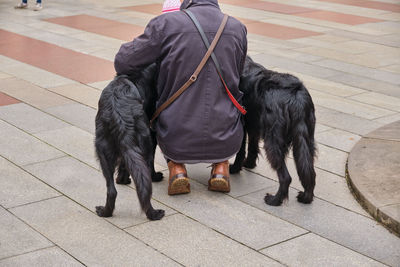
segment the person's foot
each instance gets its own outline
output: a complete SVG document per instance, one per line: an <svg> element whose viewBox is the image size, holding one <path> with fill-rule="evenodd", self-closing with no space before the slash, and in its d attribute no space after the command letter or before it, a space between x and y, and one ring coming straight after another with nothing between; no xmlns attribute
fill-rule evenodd
<svg viewBox="0 0 400 267"><path fill-rule="evenodd" d="M20 9L28 8L26 7L28 6L27 3L24 3L22 2L20 3L13 8Z"/></svg>
<svg viewBox="0 0 400 267"><path fill-rule="evenodd" d="M38 3L37 3L34 8L33 10L36 11L40 11L42 8L42 4Z"/></svg>
<svg viewBox="0 0 400 267"><path fill-rule="evenodd" d="M230 192L229 171L229 162L227 161L223 161L225 162L217 163L213 164L212 167L211 176L208 182L208 189L212 191L225 192Z"/></svg>
<svg viewBox="0 0 400 267"><path fill-rule="evenodd" d="M187 172L184 164L176 163L172 161L168 162L169 173L169 177L168 194L171 195L190 193L190 186L189 179L187 176Z"/></svg>

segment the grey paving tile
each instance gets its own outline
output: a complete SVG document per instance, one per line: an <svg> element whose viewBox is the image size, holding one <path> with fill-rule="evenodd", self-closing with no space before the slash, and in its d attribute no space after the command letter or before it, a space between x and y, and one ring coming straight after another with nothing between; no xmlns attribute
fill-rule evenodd
<svg viewBox="0 0 400 267"><path fill-rule="evenodd" d="M337 36L348 37L354 40L360 40L373 43L396 47L400 47L400 43L396 39L392 39L388 36L390 35L384 36L376 36L354 32L347 31L343 30L335 30L328 32L331 34Z"/></svg>
<svg viewBox="0 0 400 267"><path fill-rule="evenodd" d="M53 199L19 207L10 210L15 214L21 218L56 244L65 251L84 264L90 266L147 266L156 265L175 266L177 264L168 258L111 224L65 197L52 198Z"/></svg>
<svg viewBox="0 0 400 267"><path fill-rule="evenodd" d="M93 108L97 108L98 106L98 101L100 97L101 92L98 90L88 86L81 84L72 83L70 84L58 87L53 87L48 89L53 92L64 96L73 100L89 106Z"/></svg>
<svg viewBox="0 0 400 267"><path fill-rule="evenodd" d="M295 197L297 192L290 190L289 201L289 206L274 207L266 205L263 200L266 193L262 191L241 197L241 200L252 205L268 212L278 217L291 222L325 238L374 259L389 265L396 266L400 260L400 252L398 249L400 246L400 239L387 231L384 227L380 225L374 220L329 203L322 200L316 199L309 205L302 204L297 202Z"/></svg>
<svg viewBox="0 0 400 267"><path fill-rule="evenodd" d="M396 85L400 85L400 74L397 74L376 69L373 69L354 64L347 63L339 61L328 59L318 61L312 63L314 64L323 67L334 69L338 71L342 71L348 73L350 73L364 77Z"/></svg>
<svg viewBox="0 0 400 267"><path fill-rule="evenodd" d="M234 197L245 195L249 193L254 192L267 187L274 185L270 180L250 172L243 170L242 174L235 174L230 177L231 190L228 194ZM210 177L211 169L210 164L187 164L186 167L190 178L193 179L206 186L208 186L208 181ZM234 158L230 159L234 161Z"/></svg>
<svg viewBox="0 0 400 267"><path fill-rule="evenodd" d="M19 165L23 165L46 160L59 157L63 155L63 153L30 135L1 120L0 121L0 129L1 133L0 140L0 153L2 156Z"/></svg>
<svg viewBox="0 0 400 267"><path fill-rule="evenodd" d="M349 189L345 178L318 168L315 168L316 174L316 186L314 192L315 196L319 198L352 211L356 212L365 216L371 217L359 204L355 199ZM275 194L278 189L278 178L276 172L272 169L264 156L259 158L257 167L251 170L251 171L276 181L275 185L264 190L265 193ZM286 160L287 167L292 179L291 187L300 191L304 190L298 177L294 161L291 157Z"/></svg>
<svg viewBox="0 0 400 267"><path fill-rule="evenodd" d="M175 215L164 218L160 221L144 224L127 229L127 231L136 237L170 257L174 259L185 266L281 266L279 263L218 233L193 220L182 215Z"/></svg>
<svg viewBox="0 0 400 267"><path fill-rule="evenodd" d="M396 114L388 116L383 117L375 120L377 122L383 125L384 125L395 122L399 120L400 120L400 113L396 113Z"/></svg>
<svg viewBox="0 0 400 267"><path fill-rule="evenodd" d="M10 213L0 206L0 259L21 254L24 253L52 246L54 245L51 242Z"/></svg>
<svg viewBox="0 0 400 267"><path fill-rule="evenodd" d="M333 129L331 130L325 131L320 133L316 133L315 138L317 142L328 146L348 152L350 152L352 148L361 138L361 136L337 129Z"/></svg>
<svg viewBox="0 0 400 267"><path fill-rule="evenodd" d="M370 138L374 138L378 139L396 141L400 141L400 134L399 136L400 130L400 120L387 125L386 125L366 135L365 137Z"/></svg>
<svg viewBox="0 0 400 267"><path fill-rule="evenodd" d="M400 97L400 90L398 90L398 85L396 85L372 79L368 77L363 77L356 75L346 73L342 73L344 74L329 77L330 80L341 83L364 89L368 91L371 91L380 93L395 97Z"/></svg>
<svg viewBox="0 0 400 267"><path fill-rule="evenodd" d="M102 173L70 157L62 158L33 165L25 166L27 170L46 183L57 189L65 195L84 206L88 209L94 211L96 206L105 204L106 196L106 184ZM131 226L148 221L144 213L141 211L136 192L131 187L122 185L116 185L118 193L115 210L113 216L107 220L121 228L125 228ZM166 210L166 215L177 213L159 202L153 201L153 207Z"/></svg>
<svg viewBox="0 0 400 267"><path fill-rule="evenodd" d="M376 261L321 237L311 233L304 235L288 241L268 248L261 251L264 254L276 259L289 266L349 266L387 266Z"/></svg>
<svg viewBox="0 0 400 267"><path fill-rule="evenodd" d="M96 110L87 106L77 103L73 103L75 104L70 104L57 106L44 109L44 111L53 115L61 119L82 129L87 131L92 134L96 133L95 132L95 122Z"/></svg>
<svg viewBox="0 0 400 267"><path fill-rule="evenodd" d="M18 256L13 257L2 260L0 260L0 266L6 267L23 266L42 267L65 266L69 266L73 267L78 266L84 266L72 257L57 247L52 247L45 249L36 251Z"/></svg>
<svg viewBox="0 0 400 267"><path fill-rule="evenodd" d="M95 158L94 143L94 136L91 134L74 126L70 126L65 128L49 131L42 132L34 135L44 141L63 151L68 154L71 155L95 168L99 169L99 164Z"/></svg>
<svg viewBox="0 0 400 267"><path fill-rule="evenodd" d="M154 198L188 216L199 222L220 232L243 244L255 249L260 249L265 247L304 233L304 230L287 222L280 220L264 212L254 208L225 194L208 191L206 187L192 180L191 183L191 194L172 196L167 195L167 181L153 184L153 194Z"/></svg>
<svg viewBox="0 0 400 267"><path fill-rule="evenodd" d="M0 107L0 118L21 129L27 132L32 133L37 133L42 131L53 130L62 128L70 126L70 125L39 110L23 103L19 103L14 105L9 105Z"/></svg>
<svg viewBox="0 0 400 267"><path fill-rule="evenodd" d="M264 53L262 54L258 54L253 57L253 60L258 63L265 66L267 68L275 67L279 67L305 74L315 77L321 78L325 78L333 76L341 75L342 73L338 71L306 63L296 61L279 57L269 54Z"/></svg>
<svg viewBox="0 0 400 267"><path fill-rule="evenodd" d="M8 208L33 202L57 196L61 195L60 194L28 173L25 172L5 159L0 156L0 182L1 186L0 203L3 207Z"/></svg>
<svg viewBox="0 0 400 267"><path fill-rule="evenodd" d="M329 147L322 144L318 144L317 147L318 151L317 152L317 157L315 161L315 166L319 167L321 169L334 173L343 177L345 176L345 165L347 160L348 154L348 153Z"/></svg>
<svg viewBox="0 0 400 267"><path fill-rule="evenodd" d="M364 135L382 126L383 124L376 121L373 121L351 115L347 114L320 106L317 106L315 110L317 119L317 123L318 122L331 127L336 128L356 134L363 136Z"/></svg>

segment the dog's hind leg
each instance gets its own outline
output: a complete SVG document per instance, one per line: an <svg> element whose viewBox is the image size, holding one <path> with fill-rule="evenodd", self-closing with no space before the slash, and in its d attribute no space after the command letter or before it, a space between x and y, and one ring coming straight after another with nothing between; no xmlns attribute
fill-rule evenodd
<svg viewBox="0 0 400 267"><path fill-rule="evenodd" d="M288 194L289 186L292 180L285 163L285 160L288 150L287 140L278 137L272 134L267 136L264 140L264 146L266 153L268 159L270 163L272 168L276 171L279 179L279 188L276 194L274 195L267 194L264 199L267 204L273 206L278 206L282 204L283 200L288 198Z"/></svg>
<svg viewBox="0 0 400 267"><path fill-rule="evenodd" d="M246 129L244 126L244 132L242 142L240 149L236 155L234 163L229 166L229 172L232 174L239 173L242 168L242 165L246 155Z"/></svg>
<svg viewBox="0 0 400 267"><path fill-rule="evenodd" d="M248 135L249 139L247 156L243 164L243 166L247 168L252 169L256 167L256 161L258 157L259 151L259 142L260 136L258 131L256 130L254 131L250 130L248 131Z"/></svg>
<svg viewBox="0 0 400 267"><path fill-rule="evenodd" d="M118 174L116 179L116 183L119 184L124 184L126 185L131 183L131 181L129 177L129 173L125 166L125 164L123 160L121 160L121 161L118 168Z"/></svg>
<svg viewBox="0 0 400 267"><path fill-rule="evenodd" d="M96 206L96 213L101 217L111 217L115 206L115 201L117 196L117 192L114 183L114 174L117 157L116 150L115 152L109 144L108 140L104 139L100 141L96 138L96 152L98 156L103 174L106 180L107 190L107 195L106 202L105 206Z"/></svg>
<svg viewBox="0 0 400 267"><path fill-rule="evenodd" d="M151 131L152 144L153 144L152 150L152 154L151 154L149 159L148 160L148 165L149 165L151 169L151 173L152 181L155 182L159 182L163 180L163 173L161 172L156 172L154 166L154 161L157 144L156 133L153 131Z"/></svg>
<svg viewBox="0 0 400 267"><path fill-rule="evenodd" d="M297 124L294 130L295 132L293 142L293 154L296 165L297 172L305 192L299 192L297 198L299 202L308 204L312 202L314 194L313 193L315 185L315 178L316 176L314 168L315 145L314 142L314 124L315 123L311 122L308 128L305 122L301 122Z"/></svg>

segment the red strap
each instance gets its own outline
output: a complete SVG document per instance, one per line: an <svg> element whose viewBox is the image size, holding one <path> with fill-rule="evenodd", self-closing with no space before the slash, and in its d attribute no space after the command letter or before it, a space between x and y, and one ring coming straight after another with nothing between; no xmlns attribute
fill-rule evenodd
<svg viewBox="0 0 400 267"><path fill-rule="evenodd" d="M232 102L239 111L244 115L246 115L247 112L244 107L239 104L230 91L227 86L219 71L217 70L218 73L224 86L229 97Z"/></svg>

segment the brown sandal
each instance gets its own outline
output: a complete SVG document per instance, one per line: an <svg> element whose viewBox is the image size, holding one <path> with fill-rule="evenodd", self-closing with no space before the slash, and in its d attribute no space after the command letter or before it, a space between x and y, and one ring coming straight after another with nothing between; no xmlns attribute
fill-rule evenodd
<svg viewBox="0 0 400 267"><path fill-rule="evenodd" d="M176 195L181 194L190 193L190 186L189 179L187 176L186 170L183 164L179 164L172 161L171 160L168 164L170 175L168 187L168 195Z"/></svg>

